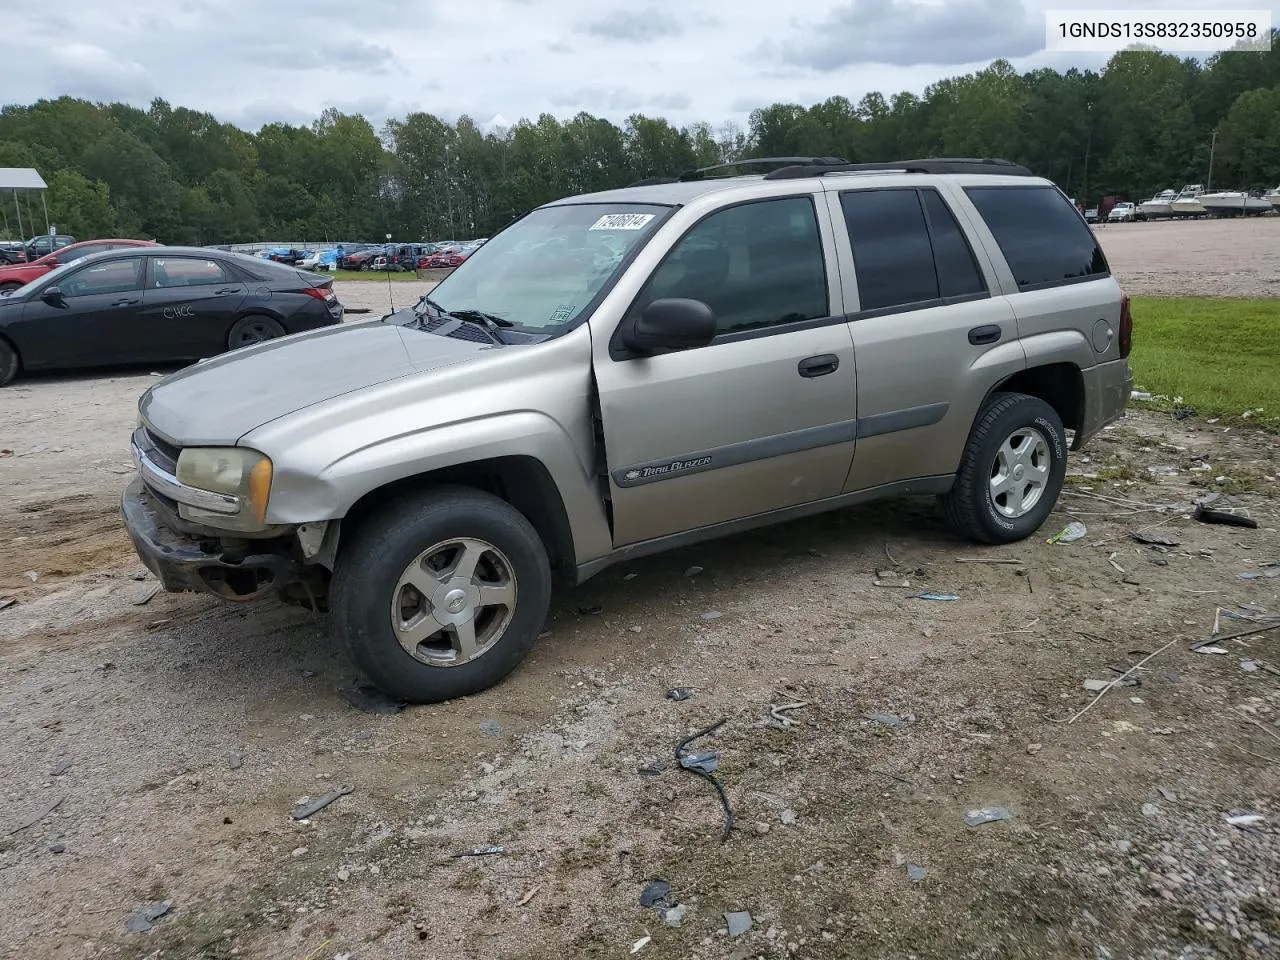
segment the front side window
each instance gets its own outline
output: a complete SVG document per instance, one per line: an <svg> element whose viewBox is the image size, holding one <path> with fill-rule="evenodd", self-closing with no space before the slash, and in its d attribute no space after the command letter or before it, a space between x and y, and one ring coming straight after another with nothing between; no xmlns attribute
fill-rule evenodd
<svg viewBox="0 0 1280 960"><path fill-rule="evenodd" d="M712 308L719 333L733 333L827 317L829 312L825 263L816 215L810 196L746 203L708 215L686 233L657 268L637 299L633 313L659 298L686 298L702 301Z"/></svg>
<svg viewBox="0 0 1280 960"><path fill-rule="evenodd" d="M100 295L135 291L142 287L142 258L117 259L90 264L59 281L58 285L63 295L69 297Z"/></svg>
<svg viewBox="0 0 1280 960"><path fill-rule="evenodd" d="M966 187L965 191L992 232L1020 290L1032 289L1108 275L1109 269L1102 251L1090 229L1067 199L1053 186L1027 187Z"/></svg>
<svg viewBox="0 0 1280 960"><path fill-rule="evenodd" d="M161 289L219 284L226 282L226 273L221 264L216 261L191 258L158 258L153 259L153 287Z"/></svg>
<svg viewBox="0 0 1280 960"><path fill-rule="evenodd" d="M518 329L536 333L557 333L570 324L607 288L624 259L648 240L670 208L659 204L564 204L537 209L474 251L428 295L444 312L475 311L499 317Z"/></svg>

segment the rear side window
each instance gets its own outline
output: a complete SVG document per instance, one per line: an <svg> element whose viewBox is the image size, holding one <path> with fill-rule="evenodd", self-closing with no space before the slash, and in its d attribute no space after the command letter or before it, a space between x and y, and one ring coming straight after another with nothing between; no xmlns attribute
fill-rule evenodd
<svg viewBox="0 0 1280 960"><path fill-rule="evenodd" d="M940 305L961 298L985 295L986 288L968 243L949 208L933 189L900 188L896 189L849 191L840 197L853 251L861 311L884 311Z"/></svg>
<svg viewBox="0 0 1280 960"><path fill-rule="evenodd" d="M1109 275L1109 269L1101 249L1092 232L1066 198L1055 188L1047 186L1030 187L966 187L965 191L992 232L1013 274L1019 290L1031 290Z"/></svg>

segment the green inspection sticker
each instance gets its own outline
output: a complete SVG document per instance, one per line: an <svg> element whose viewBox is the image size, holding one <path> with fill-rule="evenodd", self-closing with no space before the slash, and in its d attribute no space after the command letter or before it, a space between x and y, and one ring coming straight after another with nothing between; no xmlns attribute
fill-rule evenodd
<svg viewBox="0 0 1280 960"><path fill-rule="evenodd" d="M551 315L550 322L561 323L566 322L574 315L575 309L575 305L559 305Z"/></svg>

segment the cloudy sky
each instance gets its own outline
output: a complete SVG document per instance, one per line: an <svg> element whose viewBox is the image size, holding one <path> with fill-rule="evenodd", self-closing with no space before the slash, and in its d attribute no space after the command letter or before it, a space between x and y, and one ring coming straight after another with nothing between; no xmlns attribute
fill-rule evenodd
<svg viewBox="0 0 1280 960"><path fill-rule="evenodd" d="M268 121L308 122L327 106L364 114L375 122L421 109L452 120L465 112L483 124L509 122L547 112L564 118L583 110L618 121L635 112L665 116L675 123L743 121L752 108L782 100L809 104L839 93L856 101L867 92L922 91L928 83L1008 57L1017 67L1101 67L1107 55L1045 52L1045 9L1114 8L1107 0L815 0L800 5L758 0L393 0L374 3L346 0L78 0L67 4L20 3L5 19L5 102L25 102L62 95L146 104L154 97L209 112L253 130ZM1124 0L1126 9L1216 8L1222 0ZM1252 0L1232 6L1268 10L1276 0Z"/></svg>

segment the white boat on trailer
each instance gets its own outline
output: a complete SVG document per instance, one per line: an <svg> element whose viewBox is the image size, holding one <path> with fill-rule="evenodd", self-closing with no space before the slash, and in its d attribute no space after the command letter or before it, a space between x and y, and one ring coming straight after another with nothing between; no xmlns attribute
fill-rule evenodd
<svg viewBox="0 0 1280 960"><path fill-rule="evenodd" d="M1173 216L1172 203L1178 196L1177 192L1171 189L1166 189L1147 200L1141 202L1138 206L1138 214L1146 219L1160 219Z"/></svg>
<svg viewBox="0 0 1280 960"><path fill-rule="evenodd" d="M1280 211L1280 186L1278 186L1264 194L1263 199L1270 203L1275 210Z"/></svg>
<svg viewBox="0 0 1280 960"><path fill-rule="evenodd" d="M1206 210L1199 199L1204 193L1204 185L1190 184L1184 186L1170 203L1171 213L1175 216L1200 216L1205 214Z"/></svg>
<svg viewBox="0 0 1280 960"><path fill-rule="evenodd" d="M1219 191L1204 194L1199 197L1200 202L1209 214L1216 216L1238 215L1236 216L1257 215L1270 212L1273 206L1268 200L1250 196L1242 191Z"/></svg>

